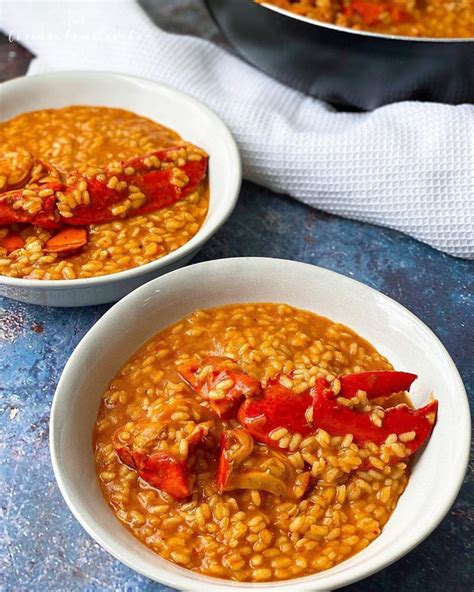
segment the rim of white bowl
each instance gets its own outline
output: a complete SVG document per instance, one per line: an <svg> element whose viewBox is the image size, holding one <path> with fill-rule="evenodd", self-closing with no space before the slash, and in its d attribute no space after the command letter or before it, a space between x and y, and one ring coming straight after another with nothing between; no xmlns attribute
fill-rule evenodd
<svg viewBox="0 0 474 592"><path fill-rule="evenodd" d="M217 114L203 103L189 94L164 83L158 82L142 77L105 71L76 70L78 71L61 71L20 77L0 84L2 89L18 87L18 93L23 85L33 84L38 80L44 80L58 78L74 78L87 77L103 79L105 77L128 83L145 85L157 91L170 97L179 96L182 101L206 114L212 123L219 132L229 152L230 159L234 162L229 180L230 188L227 196L220 195L218 199L227 204L224 210L205 230L206 218L196 234L187 242L179 248L160 258L143 265L115 273L88 278L61 280L48 280L16 278L0 275L0 280L2 284L9 286L28 289L33 288L53 288L57 290L97 286L129 279L146 274L167 266L201 248L221 227L227 220L232 213L237 203L242 182L242 164L239 150L233 136L228 127Z"/></svg>
<svg viewBox="0 0 474 592"><path fill-rule="evenodd" d="M205 588L207 592L247 592L254 589L270 592L300 592L327 591L359 581L385 568L407 554L431 534L450 510L462 486L469 460L471 435L471 420L469 402L462 379L453 360L441 341L431 329L413 313L395 300L368 285L326 268L306 263L283 259L259 257L235 257L201 262L175 270L152 280L136 289L111 307L91 328L83 337L71 355L62 372L51 406L49 437L51 459L54 473L59 489L71 512L87 533L114 557L131 569L150 579L181 590L190 590L200 592ZM117 317L125 316L130 311L129 304L134 300L140 300L140 295L149 291L151 287L176 275L186 275L191 269L202 268L203 277L210 277L213 267L243 263L251 264L288 265L314 269L328 277L335 278L348 290L365 290L399 310L400 314L413 321L432 339L450 370L463 406L463 424L458 424L458 435L464 436L464 452L462 462L458 465L456 479L450 482L445 495L444 501L432 515L430 523L409 540L407 544L387 552L384 557L368 567L363 564L352 567L349 574L335 574L320 578L316 583L313 579L314 574L295 579L258 583L240 583L218 578L207 578L205 583L190 579L185 568L180 568L184 574L168 575L166 568L138 568L130 561L125 553L110 546L83 517L74 500L74 494L69 490L60 468L59 438L55 437L56 427L55 415L63 386L68 380L68 375L75 363L76 358L93 346L94 338L102 329L102 325ZM325 573L319 571L318 576Z"/></svg>

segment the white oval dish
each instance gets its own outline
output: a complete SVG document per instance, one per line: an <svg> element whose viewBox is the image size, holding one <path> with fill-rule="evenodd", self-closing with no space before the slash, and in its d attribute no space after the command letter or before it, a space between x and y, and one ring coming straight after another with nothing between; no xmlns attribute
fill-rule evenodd
<svg viewBox="0 0 474 592"><path fill-rule="evenodd" d="M210 196L209 212L202 226L193 238L180 248L153 262L118 273L91 278L71 280L38 280L14 278L0 275L0 295L30 303L51 306L83 306L116 301L140 285L160 275L182 266L188 262L228 218L235 206L241 185L241 165L239 153L234 140L226 126L216 114L192 97L165 85L140 78L104 72L60 72L14 79L1 85L1 120L7 120L21 113L41 109L56 108L74 105L93 105L122 108L147 117L178 132L183 138L205 149L210 156L209 166Z"/></svg>
<svg viewBox="0 0 474 592"><path fill-rule="evenodd" d="M416 317L402 306L384 295L356 281L316 266L284 260L260 258L234 258L196 264L155 279L132 293L110 309L84 337L68 361L57 388L51 411L50 444L53 467L61 491L71 511L88 533L113 556L140 573L177 589L198 592L243 592L251 589L292 592L327 591L364 578L395 561L421 542L439 523L451 507L462 483L468 461L470 440L470 412L462 381L450 356L436 336ZM417 459L407 488L381 535L362 552L326 571L294 580L255 584L246 584L203 576L166 561L139 542L115 518L101 494L95 473L92 446L92 432L102 394L121 365L134 354L139 347L161 329L197 309L233 303L259 301L282 302L318 313L349 326L369 341L399 369L417 373L419 377L410 393L416 406L422 406L432 391L439 400L439 418L431 438L421 456Z"/></svg>

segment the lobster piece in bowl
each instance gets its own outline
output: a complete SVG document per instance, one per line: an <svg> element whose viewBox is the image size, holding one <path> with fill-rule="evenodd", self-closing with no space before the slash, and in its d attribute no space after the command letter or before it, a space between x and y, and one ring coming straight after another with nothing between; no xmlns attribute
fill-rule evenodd
<svg viewBox="0 0 474 592"><path fill-rule="evenodd" d="M195 359L180 365L178 369L180 376L198 393L205 399L210 401L210 406L219 417L228 418L235 414L237 408L244 398L258 395L262 389L259 381L245 373L235 361L229 358L213 356L208 356L201 362Z"/></svg>
<svg viewBox="0 0 474 592"><path fill-rule="evenodd" d="M253 439L245 429L225 430L222 435L216 479L219 492L242 490L253 490L270 493L282 499L300 499L308 488L311 476L309 472L298 474L291 462L284 454L270 450L266 446L258 444L254 445Z"/></svg>
<svg viewBox="0 0 474 592"><path fill-rule="evenodd" d="M205 408L195 408L194 421L173 420L170 416L157 421L149 421L129 422L117 430L112 438L116 454L120 461L135 471L142 480L154 487L161 490L176 499L186 498L191 494L194 481L194 475L187 461L194 448L203 443L209 433L212 423L208 421L200 421L209 416Z"/></svg>

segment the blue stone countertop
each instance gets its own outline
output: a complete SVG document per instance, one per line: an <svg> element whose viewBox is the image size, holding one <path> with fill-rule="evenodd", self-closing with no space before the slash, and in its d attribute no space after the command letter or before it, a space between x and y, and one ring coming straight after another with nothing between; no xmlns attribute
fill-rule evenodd
<svg viewBox="0 0 474 592"><path fill-rule="evenodd" d="M51 466L48 445L48 428L51 400L62 369L80 339L109 306L66 309L44 308L0 298L0 488L1 492L0 591L70 591L105 590L165 592L171 590L137 574L117 561L92 540L79 525L66 506L56 485ZM474 401L472 292L472 263L447 256L397 232L328 215L249 183L244 183L237 208L228 222L206 245L194 261L236 256L266 256L292 259L320 265L356 279L390 296L408 308L433 329L451 354L464 380L472 406ZM451 511L432 535L406 557L370 578L345 588L345 592L466 592L474 589L472 550L474 514L474 473L471 466L460 494ZM181 7L194 5L194 0L175 0ZM166 0L162 5L173 16L173 2Z"/></svg>

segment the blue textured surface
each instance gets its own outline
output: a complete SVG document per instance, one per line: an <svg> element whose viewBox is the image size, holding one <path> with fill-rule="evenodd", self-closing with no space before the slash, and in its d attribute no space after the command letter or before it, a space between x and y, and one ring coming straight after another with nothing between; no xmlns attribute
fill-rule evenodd
<svg viewBox="0 0 474 592"><path fill-rule="evenodd" d="M0 543L0 587L5 590L151 590L158 592L170 590L138 575L112 558L86 534L72 516L62 499L53 477L48 450L48 423L51 400L63 366L82 336L106 310L106 306L77 309L50 309L22 304L4 299L0 304L0 341L1 451L2 531ZM472 342L472 286L468 285L473 265L467 262L450 258L396 232L327 215L247 183L235 212L228 223L205 247L195 261L221 257L262 255L301 260L326 267L364 282L401 302L428 324L442 340L457 364L473 401ZM464 592L474 589L474 574L472 560L474 481L471 471L451 512L436 531L414 551L394 565L364 581L346 588L347 592L443 591Z"/></svg>

